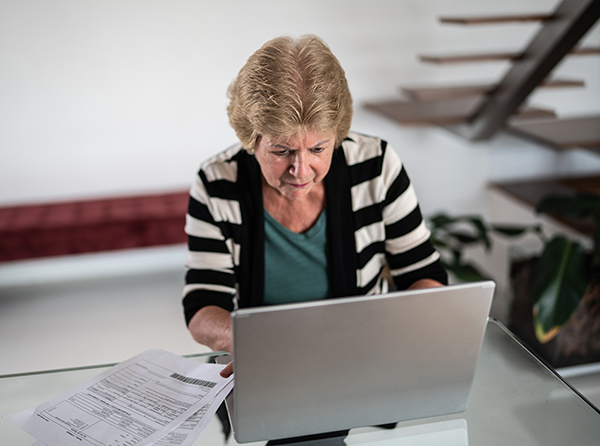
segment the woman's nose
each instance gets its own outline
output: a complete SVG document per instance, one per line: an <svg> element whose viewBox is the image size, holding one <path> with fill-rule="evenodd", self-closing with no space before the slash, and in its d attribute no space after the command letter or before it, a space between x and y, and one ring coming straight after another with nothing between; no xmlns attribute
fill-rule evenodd
<svg viewBox="0 0 600 446"><path fill-rule="evenodd" d="M308 157L302 153L296 153L290 167L290 173L297 178L301 179L306 177L309 173L310 169Z"/></svg>

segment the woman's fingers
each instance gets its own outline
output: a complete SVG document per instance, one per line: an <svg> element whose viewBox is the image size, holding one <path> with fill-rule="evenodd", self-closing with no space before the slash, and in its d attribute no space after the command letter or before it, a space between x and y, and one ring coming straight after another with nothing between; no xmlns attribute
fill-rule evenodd
<svg viewBox="0 0 600 446"><path fill-rule="evenodd" d="M233 361L231 361L221 370L220 375L221 377L226 378L227 378L233 374Z"/></svg>

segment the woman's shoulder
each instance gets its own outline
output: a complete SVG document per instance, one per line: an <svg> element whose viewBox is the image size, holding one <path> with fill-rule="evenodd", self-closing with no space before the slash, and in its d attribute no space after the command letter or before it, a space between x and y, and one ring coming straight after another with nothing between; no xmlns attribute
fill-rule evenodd
<svg viewBox="0 0 600 446"><path fill-rule="evenodd" d="M391 152L395 152L388 145L387 141L383 140L382 138L351 131L341 144L347 161L347 164L351 166L357 164L368 161L372 161L378 159L383 160L389 148Z"/></svg>
<svg viewBox="0 0 600 446"><path fill-rule="evenodd" d="M200 170L209 181L220 179L228 180L233 182L237 181L238 161L239 157L244 155L245 151L240 143L237 143L217 154L203 161L200 166Z"/></svg>
<svg viewBox="0 0 600 446"><path fill-rule="evenodd" d="M234 161L236 157L244 150L240 142L232 145L226 149L202 161L200 166L203 170L212 168L214 166L218 167L223 165L227 165Z"/></svg>

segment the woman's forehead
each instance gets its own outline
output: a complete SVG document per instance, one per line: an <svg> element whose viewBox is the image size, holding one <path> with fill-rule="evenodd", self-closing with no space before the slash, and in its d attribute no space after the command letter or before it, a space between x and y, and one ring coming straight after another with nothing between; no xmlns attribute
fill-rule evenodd
<svg viewBox="0 0 600 446"><path fill-rule="evenodd" d="M263 135L263 142L268 145L273 146L284 146L292 148L305 147L311 147L328 143L335 139L335 133L332 131L326 132L303 129L290 137L272 137L268 135Z"/></svg>

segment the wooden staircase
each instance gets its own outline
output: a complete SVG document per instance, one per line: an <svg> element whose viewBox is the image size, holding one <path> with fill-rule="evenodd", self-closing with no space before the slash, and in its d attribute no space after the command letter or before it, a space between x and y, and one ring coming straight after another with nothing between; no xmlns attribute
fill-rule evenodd
<svg viewBox="0 0 600 446"><path fill-rule="evenodd" d="M404 86L398 98L364 104L370 109L402 124L411 125L431 125L442 126L472 141L486 140L492 137L501 129L506 129L515 134L560 149L579 147L596 150L600 149L600 116L583 116L579 118L560 119L553 110L527 105L527 98L537 88L563 88L584 87L584 82L580 80L551 78L551 72L564 57L600 55L600 47L576 47L579 41L600 17L600 0L564 0L554 12L537 14L461 17L441 17L440 22L446 24L457 24L465 26L521 22L540 22L542 27L523 51L517 52L512 51L468 54L428 55L419 56L422 62L440 64L457 64L490 61L510 61L511 67L498 83L490 84L431 86Z"/></svg>

